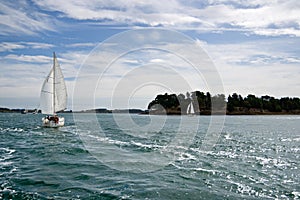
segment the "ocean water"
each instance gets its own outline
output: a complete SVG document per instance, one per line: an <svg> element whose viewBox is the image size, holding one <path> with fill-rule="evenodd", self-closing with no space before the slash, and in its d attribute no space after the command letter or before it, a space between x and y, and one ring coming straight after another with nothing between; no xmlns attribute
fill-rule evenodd
<svg viewBox="0 0 300 200"><path fill-rule="evenodd" d="M65 127L54 129L41 127L42 114L0 114L0 199L300 199L300 116L226 116L222 131L217 134L208 135L208 131L211 124L210 116L199 116L195 117L130 115L122 114L115 115L111 114L77 114L74 121L72 114L63 114L66 120ZM203 148L205 139L214 136L210 148Z"/></svg>

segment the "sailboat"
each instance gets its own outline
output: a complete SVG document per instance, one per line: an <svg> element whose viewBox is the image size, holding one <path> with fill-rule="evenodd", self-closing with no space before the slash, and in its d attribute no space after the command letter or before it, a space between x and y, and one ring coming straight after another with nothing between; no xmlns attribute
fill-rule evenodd
<svg viewBox="0 0 300 200"><path fill-rule="evenodd" d="M44 127L59 127L64 126L65 121L64 117L60 117L55 114L66 109L67 103L67 92L63 74L59 65L55 52L53 54L53 66L45 80L42 86L40 98L40 108L42 112L42 114L47 114L47 116L41 119Z"/></svg>
<svg viewBox="0 0 300 200"><path fill-rule="evenodd" d="M191 101L187 108L187 115L195 115L195 110L193 105L193 101Z"/></svg>

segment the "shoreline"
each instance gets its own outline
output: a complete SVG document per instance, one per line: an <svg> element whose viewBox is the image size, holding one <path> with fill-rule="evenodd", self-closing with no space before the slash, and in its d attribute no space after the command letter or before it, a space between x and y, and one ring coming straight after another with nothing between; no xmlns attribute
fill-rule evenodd
<svg viewBox="0 0 300 200"><path fill-rule="evenodd" d="M93 113L112 114L110 113L117 114L132 114L151 115L187 115L185 114L180 113L182 112L172 110L168 110L167 112L152 111L139 109L119 109L109 110L105 108L99 108L97 109L92 109L79 111L75 111L69 110L61 112L59 113ZM249 109L249 110L238 111L234 111L230 112L227 109L226 114L222 112L217 112L212 115L225 115L231 116L240 115L300 115L300 110L283 111L279 112L261 111ZM13 109L0 107L0 113L13 113L28 114L36 114L35 110L37 109L31 109L15 108ZM204 116L208 116L211 115L211 111L205 110L198 113L194 115ZM39 111L36 113L40 113L40 111Z"/></svg>

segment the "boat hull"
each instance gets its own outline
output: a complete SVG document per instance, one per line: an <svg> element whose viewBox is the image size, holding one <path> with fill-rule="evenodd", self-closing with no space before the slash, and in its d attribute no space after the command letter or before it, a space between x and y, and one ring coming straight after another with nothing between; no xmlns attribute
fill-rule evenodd
<svg viewBox="0 0 300 200"><path fill-rule="evenodd" d="M42 125L43 127L56 128L64 126L64 117L58 117L58 121L50 120L48 118L44 117L43 119L42 117Z"/></svg>

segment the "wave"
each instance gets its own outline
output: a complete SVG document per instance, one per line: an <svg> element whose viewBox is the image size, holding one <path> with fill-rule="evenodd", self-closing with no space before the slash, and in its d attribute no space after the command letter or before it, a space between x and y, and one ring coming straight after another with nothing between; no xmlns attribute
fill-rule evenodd
<svg viewBox="0 0 300 200"><path fill-rule="evenodd" d="M4 128L0 127L0 133L15 132L23 132L26 131L22 128Z"/></svg>
<svg viewBox="0 0 300 200"><path fill-rule="evenodd" d="M5 200L5 196L9 196L15 193L15 191L14 188L13 190L10 182L8 179L12 174L16 172L18 168L15 165L14 167L14 162L13 160L16 150L6 147L5 147L0 148L0 177L2 181L3 181L0 186L0 199L4 198ZM3 177L6 179L2 179Z"/></svg>
<svg viewBox="0 0 300 200"><path fill-rule="evenodd" d="M13 163L12 161L7 161L9 160L13 157L13 153L16 151L14 149L6 148L0 148L0 165L9 165Z"/></svg>

